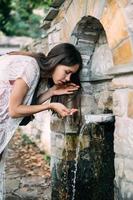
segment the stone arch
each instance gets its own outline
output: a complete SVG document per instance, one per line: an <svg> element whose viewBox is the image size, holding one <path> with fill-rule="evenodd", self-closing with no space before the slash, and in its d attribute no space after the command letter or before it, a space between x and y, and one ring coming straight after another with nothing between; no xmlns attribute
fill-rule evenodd
<svg viewBox="0 0 133 200"><path fill-rule="evenodd" d="M105 78L107 72L109 68L113 67L113 60L111 51L109 47L105 31L102 25L99 20L91 16L87 16L89 17L84 17L78 22L73 31L71 37L71 42L74 43L81 53L83 60L83 68L81 78L84 81L92 81L90 80Z"/></svg>
<svg viewBox="0 0 133 200"><path fill-rule="evenodd" d="M122 1L118 0L113 0L109 1L103 0L101 1L93 0L80 1L82 0L75 0L71 1L66 1L65 6L60 11L54 22L55 23L57 23L61 17L65 17L62 21L61 40L69 41L70 34L73 30L73 27L84 17L91 16L99 20L104 28L107 38L109 46L112 52L113 59L114 65L124 65L130 63L132 63L133 59L133 43L132 34L133 30L132 25L132 3L131 1L123 0ZM74 10L74 15L73 13Z"/></svg>
<svg viewBox="0 0 133 200"><path fill-rule="evenodd" d="M133 43L132 36L131 36L133 31L132 24L132 10L133 6L132 5L132 1L122 0L123 1L118 0L114 0L108 1L105 0L101 1L94 1L88 0L88 5L86 13L86 15L90 15L98 19L99 19L103 26L107 36L109 46L112 52L114 65L126 65L124 64L132 63L133 59Z"/></svg>

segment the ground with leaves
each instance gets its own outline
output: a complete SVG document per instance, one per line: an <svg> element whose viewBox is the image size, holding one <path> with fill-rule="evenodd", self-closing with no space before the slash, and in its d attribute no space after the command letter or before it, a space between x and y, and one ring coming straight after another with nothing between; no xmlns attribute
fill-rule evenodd
<svg viewBox="0 0 133 200"><path fill-rule="evenodd" d="M48 165L49 160L47 156L41 152L39 150L35 145L35 144L30 141L27 136L20 136L22 135L18 131L13 138L10 144L9 145L7 158L6 165L6 200L50 200L51 193L50 188L50 174L49 163Z"/></svg>

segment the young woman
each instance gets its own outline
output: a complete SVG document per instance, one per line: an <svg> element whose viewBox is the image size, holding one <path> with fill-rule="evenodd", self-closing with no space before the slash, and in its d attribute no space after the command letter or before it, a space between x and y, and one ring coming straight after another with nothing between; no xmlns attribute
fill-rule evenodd
<svg viewBox="0 0 133 200"><path fill-rule="evenodd" d="M22 121L24 117L46 110L52 110L58 113L62 118L77 112L76 108L69 109L61 103L57 102L53 102L49 103L45 102L49 98L65 94L71 94L78 90L80 86L79 76L79 72L82 67L82 60L81 56L79 52L72 44L67 43L63 43L56 46L48 53L46 58L44 54L40 53L37 54L28 52L14 52L4 55L0 57L0 200L4 198L3 195L3 185L4 155L4 151L8 143L12 137L16 129ZM36 105L31 105L32 98L34 93L39 89L38 82L42 85L47 82L52 86L46 91L45 91L38 96Z"/></svg>

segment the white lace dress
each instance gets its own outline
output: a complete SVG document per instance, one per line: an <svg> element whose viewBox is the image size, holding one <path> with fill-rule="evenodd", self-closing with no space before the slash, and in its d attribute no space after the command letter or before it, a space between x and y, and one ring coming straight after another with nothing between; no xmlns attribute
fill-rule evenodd
<svg viewBox="0 0 133 200"><path fill-rule="evenodd" d="M35 59L31 57L27 56L19 55L5 55L0 57L0 154L2 153L5 148L12 137L15 131L19 125L23 118L18 118L14 119L10 117L8 113L9 97L12 90L14 81L18 78L22 78L25 81L29 88L28 92L25 98L23 103L27 105L30 105L34 91L39 79L40 72L39 67ZM1 161L0 163L0 190L3 190L1 189L2 179L2 169L3 167ZM4 199L1 194L2 194L2 191L0 191L0 200Z"/></svg>

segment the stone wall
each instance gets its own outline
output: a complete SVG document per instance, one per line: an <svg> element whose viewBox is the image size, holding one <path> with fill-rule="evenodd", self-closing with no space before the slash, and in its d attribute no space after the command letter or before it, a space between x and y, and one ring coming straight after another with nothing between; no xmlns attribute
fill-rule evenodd
<svg viewBox="0 0 133 200"><path fill-rule="evenodd" d="M65 1L60 1L59 6L55 3L59 1L54 1L53 6L50 10L47 16L45 16L43 26L46 32L45 41L41 42L46 46L49 51L52 47L61 42L70 42L74 44L82 54L84 65L81 75L81 79L83 88L83 92L81 98L81 113L83 118L85 114L114 113L116 121L115 123L114 140L115 162L115 199L124 200L133 199L133 172L132 168L133 160L133 139L132 135L133 117L133 67L133 23L132 18L133 8L133 4L132 0L87 0L83 1L79 0L69 0ZM73 118L69 119L65 127L63 122L55 117L52 120L51 127L52 133L52 149L53 161L52 166L60 158L59 154L64 151L55 152L64 144L65 137L60 134L63 132L76 133L77 129L76 128L80 120L79 116L77 116L76 124ZM36 49L41 48L42 44ZM57 144L59 148L55 148Z"/></svg>

